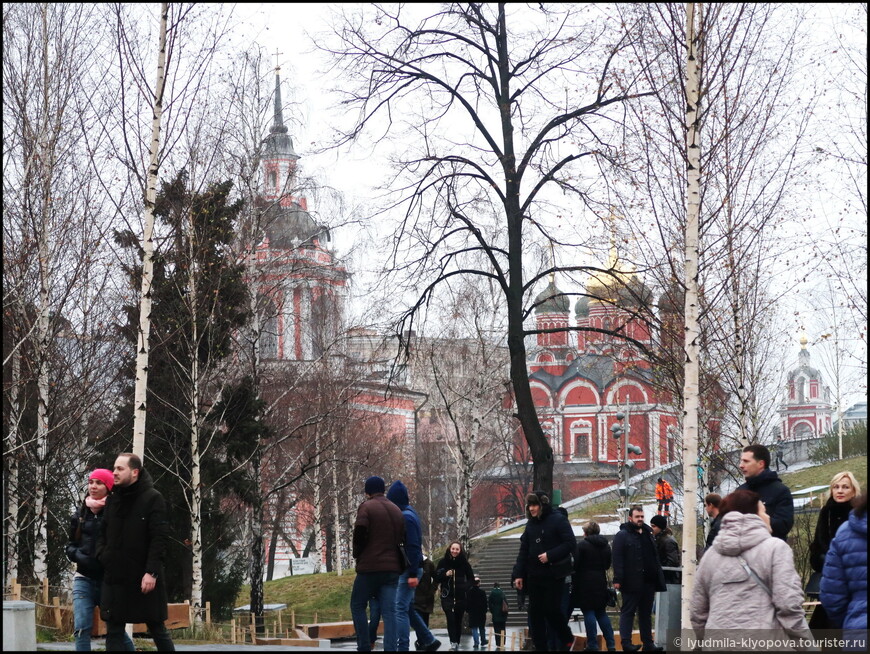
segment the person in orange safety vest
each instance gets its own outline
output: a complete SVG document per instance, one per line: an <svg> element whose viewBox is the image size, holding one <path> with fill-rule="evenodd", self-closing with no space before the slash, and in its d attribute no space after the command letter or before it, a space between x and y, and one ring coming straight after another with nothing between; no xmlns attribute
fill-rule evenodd
<svg viewBox="0 0 870 654"><path fill-rule="evenodd" d="M655 490L656 498L658 505L657 515L662 515L666 517L670 517L670 504L673 499L673 489L671 485L662 478L658 478Z"/></svg>

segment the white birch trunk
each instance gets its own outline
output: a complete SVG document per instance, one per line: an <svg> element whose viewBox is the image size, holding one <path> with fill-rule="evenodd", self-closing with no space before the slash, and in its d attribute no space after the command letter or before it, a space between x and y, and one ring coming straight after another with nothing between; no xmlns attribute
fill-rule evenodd
<svg viewBox="0 0 870 654"><path fill-rule="evenodd" d="M315 481L313 501L313 523L312 527L314 531L314 572L319 573L322 567L323 551L324 546L323 539L323 515L322 496L319 471L319 465L315 471ZM319 454L316 460L319 464Z"/></svg>
<svg viewBox="0 0 870 654"><path fill-rule="evenodd" d="M19 555L18 551L19 539L19 527L18 523L19 509L19 495L18 486L20 453L18 432L21 412L19 401L20 369L21 368L20 355L17 349L12 355L11 386L9 396L10 400L9 417L9 447L12 452L6 455L7 467L7 477L5 486L7 490L6 504L5 529L6 543L4 588L8 583L10 579L18 579Z"/></svg>
<svg viewBox="0 0 870 654"><path fill-rule="evenodd" d="M146 416L150 323L152 299L151 290L153 274L154 240L154 208L159 167L158 158L160 146L160 136L165 80L166 37L168 14L168 3L164 2L161 6L161 17L157 73L153 110L152 131L150 150L150 161L147 178L144 208L143 241L143 269L140 293L140 309L136 361L136 377L134 403L133 453L144 459L145 430Z"/></svg>
<svg viewBox="0 0 870 654"><path fill-rule="evenodd" d="M699 66L695 27L696 3L687 3L686 41L687 45L686 88L687 109L686 113L687 201L685 244L685 344L686 354L684 386L683 449L684 511L681 625L683 629L691 629L690 614L696 564L697 520L697 492L699 388L699 331L698 327L699 295L698 290L700 187L700 137L698 120L699 110Z"/></svg>
<svg viewBox="0 0 870 654"><path fill-rule="evenodd" d="M34 356L38 366L37 379L36 482L34 501L34 560L33 569L35 582L39 583L47 577L47 525L48 509L46 499L46 492L48 441L48 410L50 327L50 282L49 278L50 258L48 243L48 223L50 219L51 187L54 153L50 145L47 133L43 132L40 145L40 181L42 185L41 212L38 240L39 298L36 337ZM48 121L49 109L49 52L47 18L47 8L44 4L41 9L42 22L43 106L43 114Z"/></svg>
<svg viewBox="0 0 870 654"><path fill-rule="evenodd" d="M333 566L337 576L342 576L342 559L341 554L342 548L341 535L342 531L341 528L340 513L337 472L338 461L334 461L332 468L333 498L334 524L334 536L333 541L335 550L334 555L334 562Z"/></svg>
<svg viewBox="0 0 870 654"><path fill-rule="evenodd" d="M202 623L202 616L200 610L203 606L202 497L200 441L200 374L198 356L198 342L199 338L197 317L198 307L197 269L194 262L195 246L195 237L192 212L188 211L188 286L188 295L190 299L191 337L190 343L191 369L190 373L191 393L190 421L191 429L191 532L192 572L191 603L195 623Z"/></svg>

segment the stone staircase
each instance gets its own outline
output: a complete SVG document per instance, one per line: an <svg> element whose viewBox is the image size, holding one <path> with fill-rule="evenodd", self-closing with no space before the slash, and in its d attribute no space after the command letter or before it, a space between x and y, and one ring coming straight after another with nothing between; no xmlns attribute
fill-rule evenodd
<svg viewBox="0 0 870 654"><path fill-rule="evenodd" d="M525 627L527 623L527 613L518 609L517 591L511 587L511 574L520 546L520 538L492 538L484 548L472 554L471 561L475 574L481 578L481 587L489 594L493 587L494 582L498 582L506 598L510 608L507 624L508 627ZM487 623L491 619L488 614Z"/></svg>

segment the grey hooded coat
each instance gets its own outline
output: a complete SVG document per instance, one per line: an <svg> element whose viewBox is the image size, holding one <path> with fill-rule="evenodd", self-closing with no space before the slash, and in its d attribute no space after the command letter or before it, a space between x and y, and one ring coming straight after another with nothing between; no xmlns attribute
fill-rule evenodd
<svg viewBox="0 0 870 654"><path fill-rule="evenodd" d="M699 635L706 632L707 637L754 633L760 637L812 639L811 633L804 616L802 585L794 565L792 551L786 542L772 536L762 518L757 515L731 512L724 516L718 536L701 561L696 574L691 613L692 626ZM770 590L770 594L754 581L738 560L740 555Z"/></svg>

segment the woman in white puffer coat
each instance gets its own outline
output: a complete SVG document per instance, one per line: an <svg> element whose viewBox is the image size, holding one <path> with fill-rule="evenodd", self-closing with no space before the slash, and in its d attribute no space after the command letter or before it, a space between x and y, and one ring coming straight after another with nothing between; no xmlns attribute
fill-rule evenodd
<svg viewBox="0 0 870 654"><path fill-rule="evenodd" d="M804 597L800 578L794 566L792 550L785 541L771 536L770 520L757 492L739 489L723 499L721 528L713 546L704 556L697 570L692 601L691 622L698 636L709 639L736 639L738 649L746 649L738 645L748 638L771 640L803 639L810 641L812 636L806 621L802 604ZM793 650L797 648L781 642L781 647L758 645L760 649Z"/></svg>

